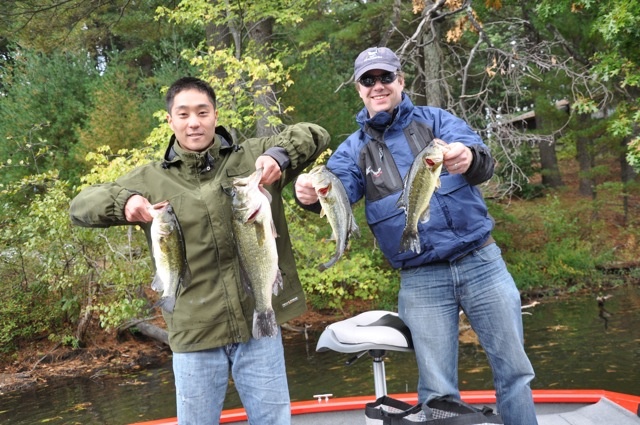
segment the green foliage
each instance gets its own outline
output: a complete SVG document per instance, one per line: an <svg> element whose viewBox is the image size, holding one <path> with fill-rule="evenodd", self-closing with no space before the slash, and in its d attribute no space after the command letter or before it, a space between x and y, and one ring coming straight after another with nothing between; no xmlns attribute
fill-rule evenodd
<svg viewBox="0 0 640 425"><path fill-rule="evenodd" d="M598 283L601 276L596 270L599 265L611 260L612 247L609 241L600 239L600 230L604 224L601 219L593 216L593 212L598 210L599 206L586 201L567 208L567 204L561 201L560 196L548 196L534 208L528 205L521 209L512 211L510 215L511 219L500 222L495 233L496 237L504 252L504 257L519 288L527 291L541 288L547 290L559 289L573 291ZM505 238L505 234L527 236ZM505 207L501 214L506 214Z"/></svg>
<svg viewBox="0 0 640 425"><path fill-rule="evenodd" d="M21 184L13 185L1 192L2 206L1 211L2 223L0 235L0 250L3 260L0 264L0 293L2 298L0 315L3 319L0 328L0 338L2 346L15 344L21 340L31 338L46 332L54 332L68 322L72 322L77 318L78 304L69 301L73 298L69 277L69 272L71 257L69 253L72 248L69 243L68 220L66 213L69 198L64 195L65 187L64 183L57 181L55 172L32 178L41 187L47 187L47 195L37 195L34 201L27 210L4 201L20 190Z"/></svg>
<svg viewBox="0 0 640 425"><path fill-rule="evenodd" d="M340 85L351 78L353 71L353 58L333 57L333 67L327 67L322 64L328 59L324 54L322 57L310 59L305 69L298 71L292 75L296 82L283 96L285 102L296 106L290 115L293 122L304 121L317 123L330 131L332 135L332 148L336 147L350 134L358 128L354 118L356 114L362 107L362 102L352 84L337 90Z"/></svg>
<svg viewBox="0 0 640 425"><path fill-rule="evenodd" d="M5 250L1 255L5 263L0 269L0 275L2 279L0 294L0 354L6 354L16 349L21 341L33 339L49 332L51 328L59 324L59 318L57 312L49 306L56 300L42 285L31 284L15 279L19 277L20 271L14 268L18 266L13 262L15 257L20 257L21 253L17 250ZM14 280L5 280L10 277Z"/></svg>
<svg viewBox="0 0 640 425"><path fill-rule="evenodd" d="M9 56L0 57L0 67L3 71L2 81L5 86L4 92L0 99L0 116L12 118L0 120L0 154L4 170L0 179L0 184L21 178L30 174L36 174L55 168L63 170L63 178L74 176L78 171L78 166L67 154L77 141L76 130L85 121L89 99L89 88L97 73L91 62L81 54L66 54L57 52L48 55L33 51L14 48Z"/></svg>
<svg viewBox="0 0 640 425"><path fill-rule="evenodd" d="M583 27L583 31L589 31L591 43L581 43L579 47L587 49L589 58L593 64L590 69L595 81L602 82L619 93L614 101L610 101L606 106L615 105L617 111L616 116L610 124L610 130L613 135L627 137L631 141L627 155L628 161L636 170L640 171L638 147L638 128L640 128L640 107L637 90L640 85L640 47L637 42L640 32L638 23L640 14L640 4L636 1L615 0L610 2L574 1L567 0L557 1L544 0L538 3L538 12L543 19L548 20L577 16L583 20L579 26L567 25L557 25L564 30ZM589 94L576 95L574 109L581 113L594 113L603 107L600 91L594 91Z"/></svg>
<svg viewBox="0 0 640 425"><path fill-rule="evenodd" d="M0 252L3 260L0 264L0 313L3 320L0 326L0 341L8 348L22 340L36 337L46 331L52 340L73 346L82 343L82 335L75 335L74 329L83 312L104 309L102 321L107 327L145 314L146 301L139 289L142 282L150 282L150 270L147 258L140 255L146 243L142 232L128 234L121 229L90 230L71 226L68 215L69 196L67 184L58 178L55 172L34 176L6 187L0 195L2 224L0 235ZM18 193L25 184L44 188L26 208L5 201Z"/></svg>
<svg viewBox="0 0 640 425"><path fill-rule="evenodd" d="M254 26L259 22L273 22L278 29L288 33L292 26L298 25L309 12L312 1L293 2L270 1L250 3L241 2L231 3L198 0L180 3L176 9L158 7L156 16L178 24L202 27L212 24L229 31L234 38L235 44L213 43L209 40L203 40L197 48L184 50L181 56L200 71L201 77L211 83L217 94L220 123L229 127L247 137L254 136L258 122L267 127L278 127L282 122L282 116L292 111L292 107L283 105L280 97L294 82L290 76L292 72L303 68L306 60L326 47L326 43L318 43L308 48L293 47L287 42L271 41L269 45L263 45L246 29Z"/></svg>
<svg viewBox="0 0 640 425"><path fill-rule="evenodd" d="M156 103L152 104L144 104L142 95L137 95L136 81L141 81L140 76L125 65L118 63L117 59L111 61L101 78L97 80L91 93L91 103L94 107L88 112L86 124L78 130L78 143L71 150L70 154L76 162L83 164L83 168L87 170L86 156L89 152L93 152L103 146L109 146L114 153L126 148L133 149L142 147L144 140L156 124L152 113L163 106L162 101L155 92Z"/></svg>

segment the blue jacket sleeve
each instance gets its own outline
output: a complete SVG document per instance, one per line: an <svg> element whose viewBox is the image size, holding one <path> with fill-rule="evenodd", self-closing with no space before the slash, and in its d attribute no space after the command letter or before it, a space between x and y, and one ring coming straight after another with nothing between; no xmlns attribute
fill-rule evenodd
<svg viewBox="0 0 640 425"><path fill-rule="evenodd" d="M456 142L460 142L469 147L473 155L473 160L468 170L463 176L470 185L478 185L488 180L493 176L494 168L494 161L488 148L477 133L463 120L444 110L434 108L430 110L434 124L433 129L435 137L439 138L448 143Z"/></svg>

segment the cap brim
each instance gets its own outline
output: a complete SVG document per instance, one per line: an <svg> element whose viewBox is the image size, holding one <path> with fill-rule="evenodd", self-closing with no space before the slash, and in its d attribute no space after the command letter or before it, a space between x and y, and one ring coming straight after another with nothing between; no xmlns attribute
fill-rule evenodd
<svg viewBox="0 0 640 425"><path fill-rule="evenodd" d="M376 64L371 64L366 66L359 70L357 74L356 73L354 77L355 81L358 81L362 75L371 70L382 70L392 72L397 72L398 68L390 64L378 63L374 63Z"/></svg>

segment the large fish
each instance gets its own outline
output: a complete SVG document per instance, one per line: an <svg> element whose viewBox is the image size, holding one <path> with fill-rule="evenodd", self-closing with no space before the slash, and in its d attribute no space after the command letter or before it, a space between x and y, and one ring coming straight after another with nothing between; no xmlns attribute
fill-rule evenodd
<svg viewBox="0 0 640 425"><path fill-rule="evenodd" d="M179 286L187 287L191 280L191 273L187 261L184 238L182 230L172 207L168 201L164 201L150 207L149 211L153 218L151 230L152 253L156 269L156 273L151 286L155 291L162 292L161 298L156 305L161 307L168 312L173 312Z"/></svg>
<svg viewBox="0 0 640 425"><path fill-rule="evenodd" d="M355 221L352 211L351 206L343 185L339 179L322 164L313 168L309 173L311 181L322 207L321 217L325 215L332 229L332 238L336 243L336 251L332 258L326 263L320 265L319 270L324 271L336 263L343 254L348 244L349 238L353 235L360 236L359 228Z"/></svg>
<svg viewBox="0 0 640 425"><path fill-rule="evenodd" d="M259 185L263 170L258 168L251 176L233 179L233 196L232 205L234 233L244 280L255 298L255 307L252 332L254 338L260 338L266 336L273 337L278 333L278 327L274 311L272 307L272 294L277 295L279 289L283 287L283 281L278 265L278 255L276 247L276 232L272 217L270 202L271 198L268 192Z"/></svg>
<svg viewBox="0 0 640 425"><path fill-rule="evenodd" d="M403 191L396 205L405 210L406 223L400 241L400 252L411 250L419 254L422 250L418 231L418 223L426 223L430 217L430 211L429 204L434 192L440 187L440 175L443 163L443 146L435 141L431 141L415 158L405 178Z"/></svg>

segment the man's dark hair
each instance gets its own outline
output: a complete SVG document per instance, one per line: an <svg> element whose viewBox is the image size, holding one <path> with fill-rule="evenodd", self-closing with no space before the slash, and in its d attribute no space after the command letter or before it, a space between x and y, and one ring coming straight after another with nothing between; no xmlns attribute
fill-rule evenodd
<svg viewBox="0 0 640 425"><path fill-rule="evenodd" d="M194 89L204 93L208 96L213 105L214 109L216 108L216 97L214 89L205 81L194 77L184 77L175 81L168 90L165 98L167 111L170 113L172 108L175 96L182 91Z"/></svg>

